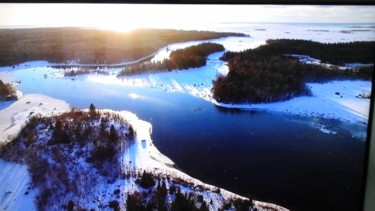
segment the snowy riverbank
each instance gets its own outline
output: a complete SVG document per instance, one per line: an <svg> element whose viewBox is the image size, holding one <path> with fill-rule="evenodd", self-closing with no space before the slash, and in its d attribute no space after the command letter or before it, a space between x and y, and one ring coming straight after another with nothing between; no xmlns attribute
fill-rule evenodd
<svg viewBox="0 0 375 211"><path fill-rule="evenodd" d="M369 114L370 99L356 97L361 94L368 94L371 90L371 81L357 80L352 80L332 81L324 83L308 83L313 96L296 97L290 100L273 103L255 104L245 103L247 104L226 104L217 102L212 96L212 81L219 75L224 75L227 70L225 63L219 60L220 52L210 55L207 66L183 71L176 71L153 74L146 74L118 79L110 76L105 77L92 75L87 77L87 80L96 83L106 83L137 87L143 87L158 88L168 92L180 92L189 94L203 99L216 105L229 108L250 109L260 109L269 111L282 112L305 116L320 117L328 119L336 119L353 123L358 121L363 122L367 122Z"/></svg>
<svg viewBox="0 0 375 211"><path fill-rule="evenodd" d="M220 103L213 99L211 90L213 86L212 81L219 76L228 74L228 69L227 64L219 59L224 52L219 52L209 55L206 66L198 68L191 68L187 70L147 74L125 77L119 79L114 76L103 76L91 75L86 78L90 82L107 84L121 84L126 86L159 88L168 92L180 92L187 93L213 103L218 106L230 108L249 109L259 109L277 112L284 112L298 115L340 120L352 123L359 122L367 122L369 114L370 99L356 97L361 94L367 94L371 92L371 81L354 80L331 81L324 83L308 83L313 96L297 97L287 101L273 103L255 104L230 104ZM250 48L256 47L260 44L253 41L251 37L244 37L242 38L226 38L210 40L210 42L223 44L227 50L236 51L241 51ZM170 51L187 47L193 45L199 44L199 41L192 42L172 44L165 48L159 50L154 57L153 61L160 61L169 57ZM312 63L319 65L329 65L327 64L321 64L320 61L315 59ZM350 68L349 64L340 68Z"/></svg>
<svg viewBox="0 0 375 211"><path fill-rule="evenodd" d="M283 112L304 116L319 117L330 119L336 119L353 123L358 121L367 123L369 115L370 99L365 99L357 96L364 93L370 93L371 89L371 82L359 80L355 81L349 80L344 81L333 81L325 83L311 83L307 84L310 88L312 92L312 96L295 97L295 98L285 101L273 103L251 104L229 104L219 103L212 98L212 102L217 105L229 108L252 109L262 109L270 111Z"/></svg>
<svg viewBox="0 0 375 211"><path fill-rule="evenodd" d="M180 185L180 189L185 193L194 192L193 187L201 187L199 193L203 195L204 200L208 202L212 199L213 203L209 206L211 211L221 207L226 200L238 198L243 199L246 198L222 189L217 193L218 188L201 182L174 168L174 162L159 152L159 151L153 144L151 139L152 125L149 123L139 119L135 114L125 111L118 112L109 110L99 110L103 113L108 112L112 112L119 115L133 126L136 135L135 142L124 151L122 157L123 169L133 172L140 172L146 170L156 175L164 175L176 179L184 181L194 186ZM55 115L70 109L68 104L63 101L37 94L28 94L23 97L6 108L0 111L0 128L3 133L1 141L3 144L9 141L7 137L10 136L14 137L30 117L38 114L46 116ZM0 184L0 194L5 196L0 201L0 208L7 210L17 209L21 206L30 210L36 210L34 199L38 190L30 189L30 176L25 165L11 163L0 160L1 171ZM83 198L79 200L80 204L85 203L88 207L97 206L92 200L99 197L101 201L108 201L113 197L113 193L118 187L121 191L121 200L126 200L126 194L143 190L136 186L135 178L131 177L127 179L120 179L110 184L103 181L99 182L91 187L92 191ZM255 207L261 210L271 207L277 210L287 210L276 205L262 202L254 201ZM69 194L64 198L55 199L57 203L66 203L70 196Z"/></svg>
<svg viewBox="0 0 375 211"><path fill-rule="evenodd" d="M220 103L213 99L211 90L213 86L212 81L219 76L228 74L228 69L227 64L219 59L224 52L219 52L209 55L206 66L198 68L193 68L186 70L137 75L117 78L115 74L120 69L108 69L112 74L108 75L92 74L73 77L72 79L82 82L115 85L137 88L147 88L158 89L164 92L178 92L187 93L205 100L219 106L231 108L248 109L260 109L275 112L283 112L296 115L316 117L328 119L335 119L351 123L362 122L367 123L369 112L369 106L370 100L356 97L357 96L364 93L368 94L371 90L371 82L358 80L354 81L332 81L324 83L309 83L313 96L305 97L297 97L287 101L263 104L226 104ZM204 41L195 41L171 44L159 50L155 55L152 61L160 61L169 57L169 53L173 50L179 49L205 42L219 43L224 45L227 50L238 51L259 46L261 44L251 37L229 37ZM18 65L15 69L21 71L32 71L36 68L40 68L38 72L43 70L49 77L57 77L59 71L54 70L51 76L49 76L51 69L37 66L48 66L48 63L35 61ZM3 71L0 75L6 79L11 72ZM317 65L319 61L314 60ZM2 70L10 69L5 67Z"/></svg>
<svg viewBox="0 0 375 211"><path fill-rule="evenodd" d="M36 190L30 190L29 187L31 182L31 178L26 166L24 165L8 162L4 161L0 159L0 192L1 196L0 201L0 210L28 210L30 211L37 210L34 201L36 194Z"/></svg>
<svg viewBox="0 0 375 211"><path fill-rule="evenodd" d="M11 104L10 106L8 102L2 102L8 106L0 111L0 144L5 144L17 134L28 119L33 115L39 114L44 116L48 116L55 115L62 112L69 110L69 106L66 102L38 94L27 94Z"/></svg>

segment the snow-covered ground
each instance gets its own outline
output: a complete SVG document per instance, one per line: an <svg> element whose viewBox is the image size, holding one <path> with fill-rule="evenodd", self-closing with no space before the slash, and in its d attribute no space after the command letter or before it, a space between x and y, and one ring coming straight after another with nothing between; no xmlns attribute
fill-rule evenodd
<svg viewBox="0 0 375 211"><path fill-rule="evenodd" d="M34 115L40 114L44 116L48 116L53 115L69 110L69 106L66 102L38 94L27 94L18 100L14 102L9 106L1 110L0 111L0 144L5 144L13 138L18 134L21 128L25 123L27 119Z"/></svg>
<svg viewBox="0 0 375 211"><path fill-rule="evenodd" d="M0 111L0 146L7 143L18 134L21 128L31 116L38 114L48 116L69 110L69 105L63 101L51 98L47 96L36 94L29 94L22 97L18 100L14 102L2 102L1 105L6 105L8 106ZM0 210L37 210L34 201L36 194L36 190L29 189L31 180L30 176L27 169L27 166L19 164L4 161L0 159Z"/></svg>
<svg viewBox="0 0 375 211"><path fill-rule="evenodd" d="M4 161L0 159L0 210L28 210L30 211L37 210L34 201L36 194L36 190L29 189L31 181L31 178L26 166L24 165L8 162Z"/></svg>

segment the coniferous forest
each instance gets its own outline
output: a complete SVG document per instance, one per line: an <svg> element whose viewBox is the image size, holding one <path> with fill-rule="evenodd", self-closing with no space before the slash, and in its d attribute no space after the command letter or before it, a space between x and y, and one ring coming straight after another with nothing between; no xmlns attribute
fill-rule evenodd
<svg viewBox="0 0 375 211"><path fill-rule="evenodd" d="M374 50L375 48L375 41L362 41L343 43L322 43L313 41L292 39L276 39L274 40L267 40L265 45L261 46L255 50L257 53L268 54L298 54L307 55L314 58L320 59L324 63L328 63L336 65L343 65L346 63L353 63L357 62L364 63L373 63L375 54Z"/></svg>
<svg viewBox="0 0 375 211"><path fill-rule="evenodd" d="M297 40L268 40L266 45L261 46L255 49L250 49L240 53L228 52L223 55L222 59L228 61L229 71L228 75L220 77L214 82L213 95L217 101L227 103L239 103L248 102L252 103L273 102L287 100L296 96L309 95L310 91L305 82L324 82L337 79L371 79L372 76L373 66L365 66L353 69L341 69L337 67L328 67L321 65L300 63L296 58L287 55L290 54L302 54L311 56L325 62L329 62L335 64L341 64L355 62L373 63L374 53L368 49L374 49L375 42L360 42L333 44L323 44L311 41Z"/></svg>

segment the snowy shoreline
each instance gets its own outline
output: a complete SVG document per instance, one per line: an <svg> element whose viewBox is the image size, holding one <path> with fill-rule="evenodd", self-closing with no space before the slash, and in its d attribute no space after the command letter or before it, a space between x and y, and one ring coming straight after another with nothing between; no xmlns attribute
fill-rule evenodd
<svg viewBox="0 0 375 211"><path fill-rule="evenodd" d="M213 97L211 90L213 86L211 82L219 76L226 75L229 71L225 61L219 59L224 52L220 52L209 55L206 66L197 68L191 68L187 70L144 74L132 76L121 77L117 77L113 74L108 75L92 74L73 77L78 79L93 83L119 85L130 87L155 88L168 92L179 92L186 93L212 103L217 106L247 110L255 109L276 112L282 112L300 116L334 119L351 123L361 122L368 123L370 100L357 97L360 94L371 92L371 81L355 80L332 81L324 83L309 83L307 84L311 89L313 96L305 96L295 97L289 100L271 103L252 104L248 103L242 104L230 104L217 102ZM229 37L218 39L171 44L157 51L152 61L160 61L169 57L170 51L183 48L205 42L219 43L224 45L226 50L237 51L255 47L261 45L250 37ZM40 66L50 66L48 62L35 61L21 64L14 69L31 68ZM307 56L302 57L315 64L321 64L317 60ZM12 67L2 67L0 70L8 70ZM115 68L107 71L114 73L118 70ZM59 77L60 73L55 73L53 77ZM1 75L7 76L3 72Z"/></svg>
<svg viewBox="0 0 375 211"><path fill-rule="evenodd" d="M306 85L310 87L313 96L307 96L295 97L290 100L270 103L265 103L253 104L249 103L239 104L221 103L212 98L211 97L211 102L219 106L227 108L234 108L247 110L256 109L279 112L283 112L297 115L315 117L320 117L328 119L336 119L353 123L354 122L363 122L367 124L369 116L370 99L365 99L357 96L360 94L371 92L371 81L353 80L346 80L344 81L333 81L325 83L309 83Z"/></svg>
<svg viewBox="0 0 375 211"><path fill-rule="evenodd" d="M223 52L218 52L210 55L207 61L207 65L199 68L193 68L182 71L175 70L170 72L164 72L123 77L118 78L114 75L105 75L91 74L83 76L75 76L92 83L107 84L116 84L131 87L156 88L169 92L176 92L187 93L193 96L197 97L221 107L248 110L254 109L277 112L282 112L297 115L330 119L336 119L352 123L357 122L363 122L367 123L369 114L370 99L359 98L358 95L370 93L372 82L364 80L338 80L321 83L309 83L306 85L310 87L313 96L303 96L295 97L290 100L270 103L251 104L249 103L240 104L222 103L218 102L213 98L211 90L212 88L212 82L218 75L226 75L228 68L225 62L218 59ZM6 78L6 74L2 74Z"/></svg>
<svg viewBox="0 0 375 211"><path fill-rule="evenodd" d="M126 150L123 153L122 161L123 165L128 165L132 166L133 172L141 172L145 170L152 172L156 175L166 175L172 178L181 179L195 186L200 186L208 190L204 197L207 201L214 195L213 191L218 190L218 187L206 184L188 175L173 167L175 163L161 153L153 144L151 139L152 125L145 121L139 119L135 114L125 111L115 111L104 109L98 111L102 113L107 112L112 112L118 114L134 127L136 134L135 142ZM66 102L38 94L27 94L6 108L0 111L0 130L4 131L1 136L0 143L4 144L10 141L9 136L13 137L18 134L21 128L31 116L38 115L48 116L53 115L57 115L63 112L70 110L70 106ZM31 179L27 170L26 166L14 163L11 163L0 160L1 171L5 171L0 178L0 194L8 196L0 200L0 208L9 209L16 209L21 201L23 207L27 207L31 210L37 210L33 199L36 196L37 190L29 189ZM273 204L264 202L254 201L255 206L259 209L273 208L277 210L288 210L280 206ZM245 199L246 198L220 188L219 194L226 199L234 198ZM131 179L126 182L122 188L125 191L134 192L135 181ZM103 183L93 187L93 192L90 196L108 191L103 189ZM221 202L217 200L212 207L218 206ZM184 191L193 191L186 187ZM123 184L119 180L116 184ZM109 189L116 188L110 185Z"/></svg>

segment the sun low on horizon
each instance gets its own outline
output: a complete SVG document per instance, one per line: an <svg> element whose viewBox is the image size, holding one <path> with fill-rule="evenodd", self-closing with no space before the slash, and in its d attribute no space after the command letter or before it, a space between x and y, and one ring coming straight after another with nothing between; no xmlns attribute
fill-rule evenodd
<svg viewBox="0 0 375 211"><path fill-rule="evenodd" d="M290 22L313 23L375 23L375 6L316 6L280 5L169 5L147 4L11 4L0 4L0 28L25 27L92 27L110 30L123 31L129 31L139 28L204 28L204 25L221 22Z"/></svg>

